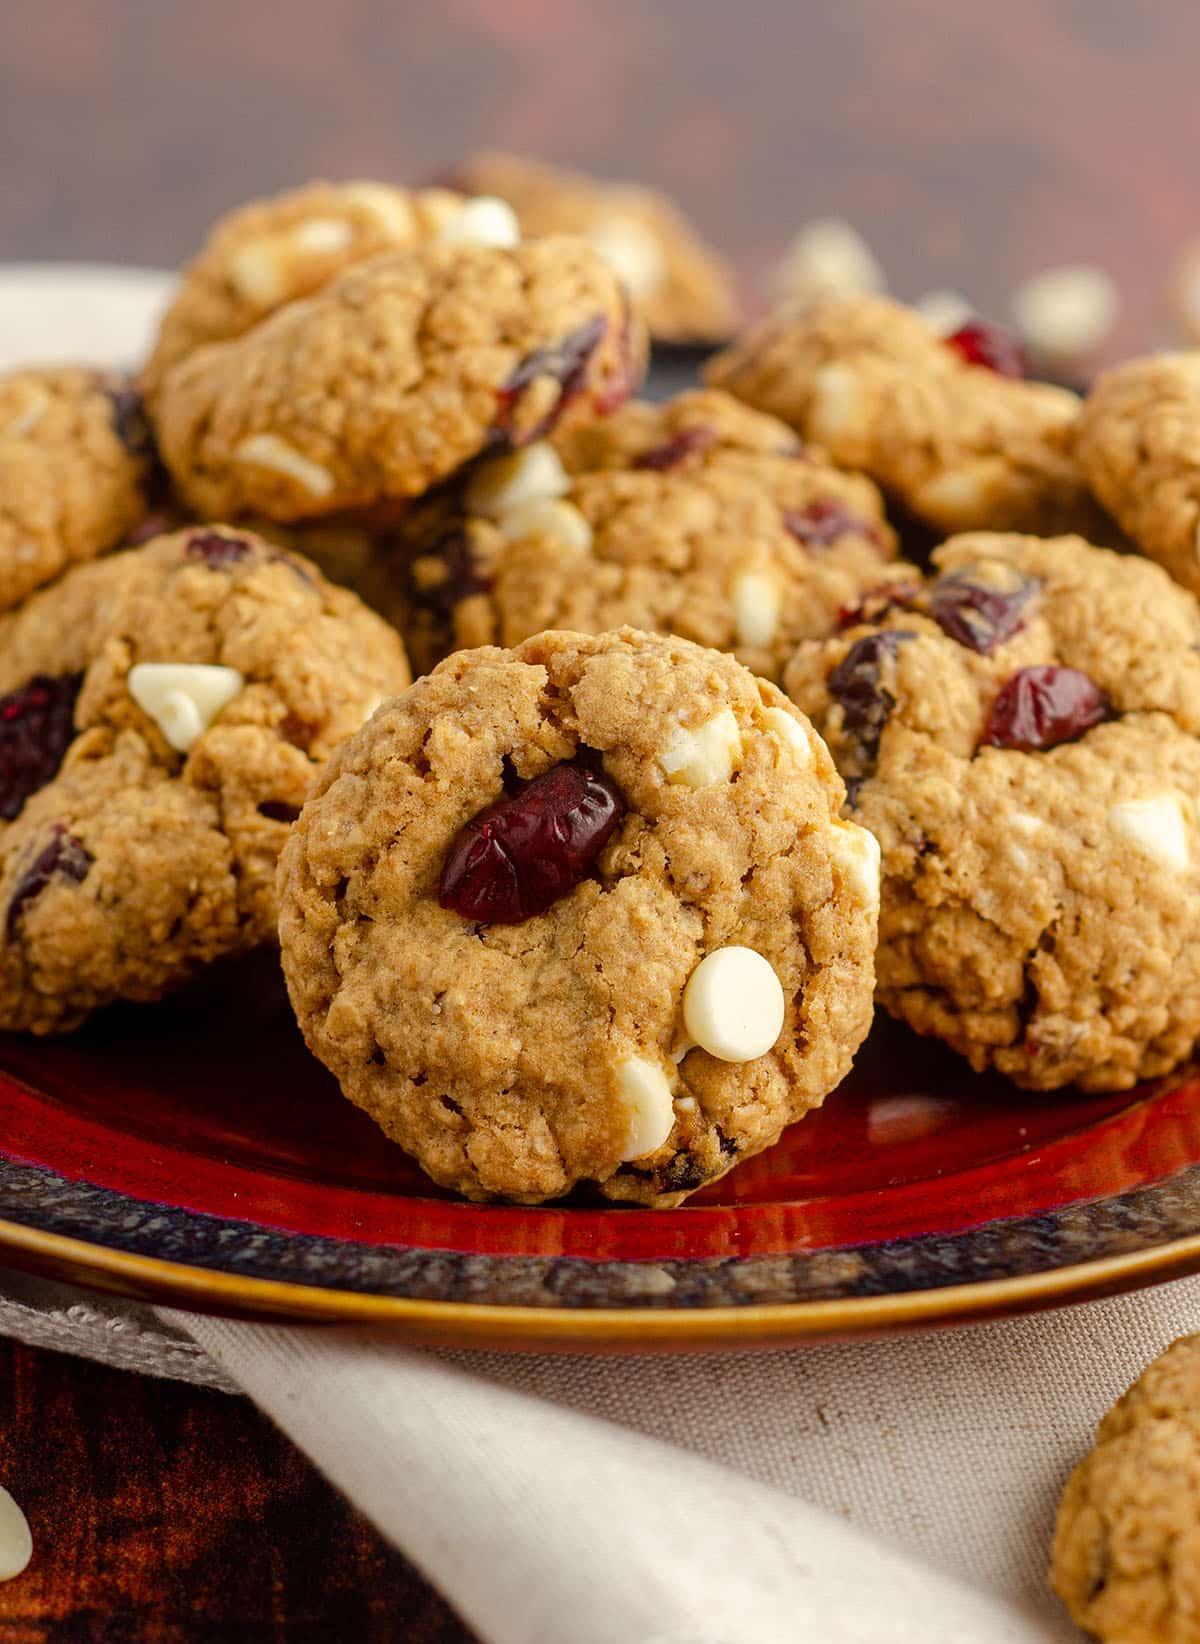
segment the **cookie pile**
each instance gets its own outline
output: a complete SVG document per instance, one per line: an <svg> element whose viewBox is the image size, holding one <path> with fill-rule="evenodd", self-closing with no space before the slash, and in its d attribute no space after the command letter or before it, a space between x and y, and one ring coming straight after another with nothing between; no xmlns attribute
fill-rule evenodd
<svg viewBox="0 0 1200 1644"><path fill-rule="evenodd" d="M648 340L728 341L738 317L725 270L665 201L497 155L466 164L448 189L317 183L231 214L188 268L136 381L79 370L17 372L0 390L0 1027L61 1032L112 999L154 999L217 959L280 938L285 979L306 1041L356 1102L438 1182L472 1197L538 1202L581 1187L606 1199L669 1207L766 1146L839 1085L868 1030L874 1003L1026 1088L1119 1089L1180 1064L1200 1035L1200 605L1200 372L1189 355L1134 363L1101 379L1089 399L1029 378L1019 346L975 319L946 335L920 314L874 294L794 300L728 344L699 386L660 404L638 399Z"/></svg>

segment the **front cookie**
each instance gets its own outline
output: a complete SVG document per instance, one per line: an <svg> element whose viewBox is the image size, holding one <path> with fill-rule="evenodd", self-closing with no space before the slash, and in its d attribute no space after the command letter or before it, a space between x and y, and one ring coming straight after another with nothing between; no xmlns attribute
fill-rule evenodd
<svg viewBox="0 0 1200 1644"><path fill-rule="evenodd" d="M278 852L324 757L387 695L404 688L410 678L399 639L352 595L326 584L314 567L255 538L223 527L197 527L75 570L0 623L0 1029L61 1032L113 999L154 1000L212 960L270 941L276 920L274 873Z"/></svg>
<svg viewBox="0 0 1200 1644"><path fill-rule="evenodd" d="M979 533L952 539L934 554L935 575L925 587L870 603L836 640L801 647L785 675L788 689L825 737L853 796L853 814L879 838L885 866L878 965L880 1001L920 1032L943 1038L979 1069L991 1066L1026 1088L1120 1089L1172 1069L1189 1055L1200 1031L1200 696L1200 608L1157 567L1070 539L1048 540Z"/></svg>
<svg viewBox="0 0 1200 1644"><path fill-rule="evenodd" d="M842 790L822 745L779 693L729 659L679 640L625 631L618 635L543 634L512 651L485 649L455 655L384 710L331 761L280 862L281 934L289 992L310 1048L337 1075L344 1091L439 1182L471 1197L540 1202L592 1181L607 1198L668 1205L768 1145L841 1081L869 1025L878 880L873 840L837 818Z"/></svg>

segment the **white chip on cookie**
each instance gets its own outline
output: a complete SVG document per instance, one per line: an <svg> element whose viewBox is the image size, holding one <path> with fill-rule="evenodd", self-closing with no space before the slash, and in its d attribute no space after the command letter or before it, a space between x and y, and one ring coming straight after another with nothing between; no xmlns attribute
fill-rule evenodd
<svg viewBox="0 0 1200 1644"><path fill-rule="evenodd" d="M1019 332L1036 357L1069 365L1084 363L1108 338L1118 318L1119 298L1115 281L1102 269L1086 266L1067 266L1048 269L1025 280L1012 295L1012 312Z"/></svg>
<svg viewBox="0 0 1200 1644"><path fill-rule="evenodd" d="M797 233L778 264L769 274L771 293L779 300L805 302L857 293L883 292L886 285L884 271L859 231L846 221L831 218L814 220Z"/></svg>
<svg viewBox="0 0 1200 1644"><path fill-rule="evenodd" d="M692 727L680 726L660 758L660 765L670 784L684 784L697 788L729 780L741 755L742 741L737 719L730 708L724 707L700 726Z"/></svg>
<svg viewBox="0 0 1200 1644"><path fill-rule="evenodd" d="M441 227L440 236L443 241L456 244L469 244L509 249L519 244L521 236L519 223L515 213L507 202L495 196L479 196L469 200Z"/></svg>
<svg viewBox="0 0 1200 1644"><path fill-rule="evenodd" d="M620 1158L624 1161L633 1160L654 1152L666 1142L675 1124L674 1098L666 1075L660 1065L635 1055L621 1063L617 1069L617 1092L627 1118L627 1133Z"/></svg>
<svg viewBox="0 0 1200 1644"><path fill-rule="evenodd" d="M837 819L831 824L830 837L831 855L841 868L847 880L867 908L877 909L880 901L881 850L878 840L869 830L853 822Z"/></svg>
<svg viewBox="0 0 1200 1644"><path fill-rule="evenodd" d="M915 310L938 337L948 337L974 318L976 311L974 305L962 294L951 289L938 288L927 293L914 303Z"/></svg>
<svg viewBox="0 0 1200 1644"><path fill-rule="evenodd" d="M465 492L465 504L469 512L497 519L530 503L563 496L570 488L570 479L555 448L546 441L538 441L511 454L482 464L472 475Z"/></svg>
<svg viewBox="0 0 1200 1644"><path fill-rule="evenodd" d="M233 452L235 461L275 471L291 479L316 498L328 495L334 487L334 476L324 467L308 458L274 433L262 433L244 440Z"/></svg>
<svg viewBox="0 0 1200 1644"><path fill-rule="evenodd" d="M779 586L775 577L764 571L746 571L737 577L732 586L731 595L738 643L745 646L764 647L772 643L777 633L782 601Z"/></svg>
<svg viewBox="0 0 1200 1644"><path fill-rule="evenodd" d="M9 1492L0 1486L0 1581L12 1580L21 1574L29 1565L33 1552L32 1536L25 1514Z"/></svg>
<svg viewBox="0 0 1200 1644"><path fill-rule="evenodd" d="M292 233L292 244L303 252L315 255L336 253L347 248L353 239L353 228L342 219L316 217L308 220L297 227Z"/></svg>
<svg viewBox="0 0 1200 1644"><path fill-rule="evenodd" d="M246 243L231 253L226 264L225 275L228 282L240 296L260 309L267 309L282 301L286 295L286 285L276 242L268 239L258 239Z"/></svg>
<svg viewBox="0 0 1200 1644"><path fill-rule="evenodd" d="M245 683L242 674L233 668L215 665L146 662L137 664L129 670L128 688L135 702L156 724L170 745L179 752L187 752L211 725L223 708L241 692Z"/></svg>
<svg viewBox="0 0 1200 1644"><path fill-rule="evenodd" d="M666 276L665 260L658 238L646 225L631 216L619 215L602 219L587 230L585 237L621 279L635 298L646 299L660 289Z"/></svg>
<svg viewBox="0 0 1200 1644"><path fill-rule="evenodd" d="M863 390L858 372L848 363L836 361L821 368L813 377L809 429L812 439L839 442L844 435L855 439L863 434Z"/></svg>
<svg viewBox="0 0 1200 1644"><path fill-rule="evenodd" d="M552 537L565 548L584 553L592 547L593 535L589 522L579 509L568 501L555 498L538 498L507 510L501 515L498 522L501 533L510 542L541 535Z"/></svg>
<svg viewBox="0 0 1200 1644"><path fill-rule="evenodd" d="M683 1014L687 1031L697 1045L722 1061L741 1063L764 1055L776 1042L783 1027L785 1012L785 994L775 970L761 954L745 946L729 945L707 955L694 970L683 994Z"/></svg>
<svg viewBox="0 0 1200 1644"><path fill-rule="evenodd" d="M1146 799L1120 802L1108 808L1107 819L1110 827L1145 854L1172 871L1182 873L1187 870L1190 860L1186 824L1180 800L1175 794L1162 794Z"/></svg>
<svg viewBox="0 0 1200 1644"><path fill-rule="evenodd" d="M794 752L798 763L807 765L812 763L812 746L803 728L796 717L783 708L773 707L764 710L763 717L769 731Z"/></svg>

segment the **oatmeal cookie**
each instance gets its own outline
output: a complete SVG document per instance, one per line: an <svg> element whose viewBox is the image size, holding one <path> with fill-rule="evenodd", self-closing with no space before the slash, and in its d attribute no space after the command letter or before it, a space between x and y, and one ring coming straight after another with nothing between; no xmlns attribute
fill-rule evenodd
<svg viewBox="0 0 1200 1644"><path fill-rule="evenodd" d="M883 297L858 296L776 311L709 365L707 379L757 408L776 415L825 447L836 463L863 470L919 518L944 532L984 528L1050 533L1073 529L1094 538L1104 524L1089 494L1072 449L1081 403L1072 391L1011 376L1020 366L1012 351L991 345L979 326L943 339L915 312Z"/></svg>
<svg viewBox="0 0 1200 1644"><path fill-rule="evenodd" d="M1200 1335L1179 1339L1157 1359L1100 1423L1095 1448L1072 1474L1060 1503L1052 1552L1051 1582L1078 1625L1110 1644L1200 1644Z"/></svg>
<svg viewBox="0 0 1200 1644"><path fill-rule="evenodd" d="M464 486L413 510L397 534L394 552L377 556L365 589L370 600L401 624L417 669L424 670L454 649L489 643L512 645L548 627L598 634L626 625L680 636L734 654L755 673L775 679L800 639L832 633L841 610L856 603L868 589L908 572L891 564L895 540L872 482L837 470L775 419L753 412L717 390L688 392L663 405L636 403L563 434L556 448L542 443L475 469Z"/></svg>
<svg viewBox="0 0 1200 1644"><path fill-rule="evenodd" d="M678 639L626 631L602 636L545 633L516 648L458 652L384 709L330 761L280 861L281 937L288 988L307 1042L356 1102L438 1182L474 1198L540 1202L589 1181L607 1197L667 1207L773 1141L841 1081L870 1023L879 854L865 830L837 819L844 790L819 739L779 692L732 660Z"/></svg>
<svg viewBox="0 0 1200 1644"><path fill-rule="evenodd" d="M787 687L824 736L853 797L853 814L877 835L883 850L884 882L878 963L880 1001L921 1033L942 1037L980 1070L990 1066L1027 1088L1121 1089L1170 1069L1189 1056L1200 1030L1200 605L1156 566L1069 538L1053 540L980 533L953 538L933 555L937 575L916 595L867 603L860 621L827 643L801 646L785 674Z"/></svg>
<svg viewBox="0 0 1200 1644"><path fill-rule="evenodd" d="M383 697L406 687L409 677L401 643L391 629L350 594L327 584L313 566L244 533L205 525L81 567L0 621L0 1028L48 1033L74 1027L92 1010L114 999L156 999L212 960L265 943L275 934L275 860L322 761Z"/></svg>
<svg viewBox="0 0 1200 1644"><path fill-rule="evenodd" d="M149 510L148 491L154 468L152 443L139 398L126 379L81 368L24 369L0 377L0 611L9 609L74 563L89 560L120 543Z"/></svg>
<svg viewBox="0 0 1200 1644"><path fill-rule="evenodd" d="M1183 585L1200 594L1200 355L1200 351L1153 356L1128 362L1102 374L1083 406L1077 447L1080 464L1099 499L1146 555L1160 563Z"/></svg>
<svg viewBox="0 0 1200 1644"><path fill-rule="evenodd" d="M674 343L723 343L738 326L739 306L731 270L715 250L703 242L675 205L660 194L641 186L600 182L585 175L518 156L491 152L473 156L451 180L465 192L503 198L513 206L525 235L570 233L585 237L621 276L656 340Z"/></svg>
<svg viewBox="0 0 1200 1644"><path fill-rule="evenodd" d="M286 522L412 500L485 451L509 450L546 435L565 417L615 409L636 385L644 365L644 340L615 275L580 241L563 238L533 241L509 249L439 241L354 267L314 296L290 304L241 338L196 349L168 373L155 406L161 451L184 500L200 517L225 518L255 513Z"/></svg>
<svg viewBox="0 0 1200 1644"><path fill-rule="evenodd" d="M141 379L148 398L155 398L169 369L200 345L237 338L284 304L317 291L349 266L385 252L438 238L465 203L460 195L443 189L411 190L367 181L332 183L319 181L243 206L217 221L200 252L184 271L179 288L163 319L156 343Z"/></svg>

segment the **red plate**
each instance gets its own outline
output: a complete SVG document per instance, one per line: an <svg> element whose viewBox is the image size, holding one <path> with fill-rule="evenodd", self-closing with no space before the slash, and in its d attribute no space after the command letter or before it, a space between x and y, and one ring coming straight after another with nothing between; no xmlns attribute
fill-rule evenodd
<svg viewBox="0 0 1200 1644"><path fill-rule="evenodd" d="M997 1079L973 1077L951 1054L881 1019L849 1082L777 1145L673 1212L637 1211L570 1201L538 1208L469 1205L437 1190L355 1110L302 1047L271 955L217 971L189 994L150 1008L117 1007L70 1040L0 1040L0 1213L9 1224L0 1234L18 1253L130 1288L240 1310L393 1317L421 1339L494 1340L531 1346L771 1340L991 1312L1124 1285L1200 1263L1200 1078L1194 1068L1129 1094L1030 1096Z"/></svg>

